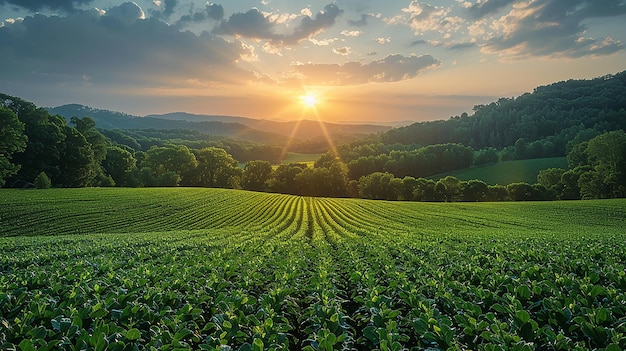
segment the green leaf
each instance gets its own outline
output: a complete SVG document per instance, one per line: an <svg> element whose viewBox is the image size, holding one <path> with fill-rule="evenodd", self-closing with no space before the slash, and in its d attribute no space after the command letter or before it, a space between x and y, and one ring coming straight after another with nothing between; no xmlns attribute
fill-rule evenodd
<svg viewBox="0 0 626 351"><path fill-rule="evenodd" d="M139 339L141 336L141 334L139 330L135 328L132 328L126 332L126 338L129 340L133 341Z"/></svg>
<svg viewBox="0 0 626 351"><path fill-rule="evenodd" d="M379 342L378 334L376 331L376 327L372 326L368 326L363 329L363 335L371 342L376 346Z"/></svg>
<svg viewBox="0 0 626 351"><path fill-rule="evenodd" d="M18 345L21 350L22 351L36 351L37 349L33 344L31 340L29 339L24 339Z"/></svg>
<svg viewBox="0 0 626 351"><path fill-rule="evenodd" d="M264 349L264 344L261 338L255 338L252 345L252 350L255 351L263 351Z"/></svg>
<svg viewBox="0 0 626 351"><path fill-rule="evenodd" d="M518 324L522 325L526 323L531 319L530 315L527 311L523 310L521 310L516 313L516 316L520 323Z"/></svg>
<svg viewBox="0 0 626 351"><path fill-rule="evenodd" d="M622 351L621 347L618 345L614 343L610 344L605 348L605 351Z"/></svg>
<svg viewBox="0 0 626 351"><path fill-rule="evenodd" d="M531 294L531 291L529 287L525 285L519 285L521 286L517 286L515 290L518 297L522 299L526 299L530 298Z"/></svg>
<svg viewBox="0 0 626 351"><path fill-rule="evenodd" d="M610 312L608 309L604 308L601 308L596 311L596 319L599 325L607 321L610 317Z"/></svg>

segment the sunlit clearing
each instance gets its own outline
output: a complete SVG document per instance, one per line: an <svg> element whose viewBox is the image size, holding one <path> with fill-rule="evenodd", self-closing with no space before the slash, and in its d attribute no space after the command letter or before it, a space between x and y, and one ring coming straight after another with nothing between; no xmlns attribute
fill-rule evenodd
<svg viewBox="0 0 626 351"><path fill-rule="evenodd" d="M317 98L313 95L309 95L311 94L302 96L302 99L303 103L309 107L314 108L318 103L318 102Z"/></svg>

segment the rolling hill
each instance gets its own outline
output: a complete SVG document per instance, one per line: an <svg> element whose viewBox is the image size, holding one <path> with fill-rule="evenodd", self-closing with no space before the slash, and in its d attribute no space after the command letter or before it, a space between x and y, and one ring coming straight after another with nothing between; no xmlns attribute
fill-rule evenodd
<svg viewBox="0 0 626 351"><path fill-rule="evenodd" d="M197 131L208 134L246 140L266 144L285 144L287 140L292 139L303 141L314 140L329 135L350 141L373 134L389 131L391 127L387 126L368 124L339 124L306 120L283 122L242 117L230 116L200 115L180 112L157 115L135 116L119 112L97 109L77 104L70 104L46 109L51 113L61 115L68 120L74 116L82 117L88 116L94 119L98 128L107 129L184 129Z"/></svg>

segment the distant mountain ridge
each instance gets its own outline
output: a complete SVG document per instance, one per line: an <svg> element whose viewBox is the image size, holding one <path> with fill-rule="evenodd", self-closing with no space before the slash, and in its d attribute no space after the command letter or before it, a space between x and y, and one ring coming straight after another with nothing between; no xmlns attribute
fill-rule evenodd
<svg viewBox="0 0 626 351"><path fill-rule="evenodd" d="M308 140L324 136L326 132L331 135L369 135L388 131L393 128L387 126L368 124L343 124L324 122L320 122L311 120L287 121L276 121L264 119L258 119L243 117L220 116L210 115L203 115L180 112L155 115L149 115L145 118L155 118L173 120L183 120L193 122L233 122L245 125L260 131L276 133L285 136L302 140Z"/></svg>
<svg viewBox="0 0 626 351"><path fill-rule="evenodd" d="M232 116L206 115L200 115L182 112L148 115L144 117L130 115L125 113L93 108L78 104L69 104L45 109L51 113L60 115L69 120L72 116L83 117L87 116L95 120L97 128L108 129L182 129L193 130L208 134L236 138L266 144L283 144L290 139L297 139L303 141L317 139L326 135L336 135L365 136L385 132L393 128L389 126L366 124L340 124L305 120L284 122Z"/></svg>

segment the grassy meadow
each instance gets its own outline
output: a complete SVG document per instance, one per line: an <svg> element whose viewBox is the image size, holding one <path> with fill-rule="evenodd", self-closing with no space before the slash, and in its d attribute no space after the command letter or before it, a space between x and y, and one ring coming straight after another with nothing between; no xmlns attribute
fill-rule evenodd
<svg viewBox="0 0 626 351"><path fill-rule="evenodd" d="M120 189L89 188L22 191L0 190L0 349L31 350L527 350L618 350L626 348L626 200L551 202L459 203L415 203L303 197L232 190L181 188Z"/></svg>
<svg viewBox="0 0 626 351"><path fill-rule="evenodd" d="M567 169L568 166L566 157L558 157L556 158L544 158L523 160L507 161L502 161L492 165L474 167L435 176L429 178L437 180L449 175L457 178L463 181L467 181L475 179L479 179L490 185L497 185L495 184L505 185L518 182L525 182L531 184L537 183L537 176L541 170L552 168L560 168Z"/></svg>

